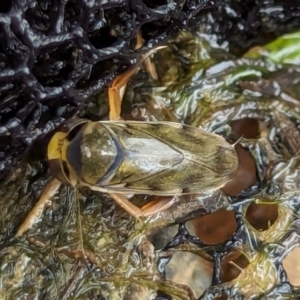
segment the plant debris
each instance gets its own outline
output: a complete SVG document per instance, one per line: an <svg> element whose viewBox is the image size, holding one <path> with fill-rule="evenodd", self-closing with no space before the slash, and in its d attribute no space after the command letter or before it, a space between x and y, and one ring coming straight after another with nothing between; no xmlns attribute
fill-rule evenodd
<svg viewBox="0 0 300 300"><path fill-rule="evenodd" d="M0 46L0 95L1 99L0 140L1 179L0 192L0 299L26 299L33 296L37 299L217 299L298 299L300 294L292 264L286 260L299 248L299 109L299 39L298 25L300 6L297 1L287 4L280 1L229 1L225 3L199 1L142 1L83 2L74 1L8 1L0 5L0 30L4 46ZM47 135L66 119L77 113L96 121L107 114L105 86L125 68L135 63L138 56L163 41L168 46L151 57L159 79L154 79L142 70L128 82L122 109L123 119L156 120L177 120L221 135L231 142L241 139L238 143L240 166L229 185L209 195L182 196L177 204L141 223L133 219L105 194L84 190L76 191L64 185L46 206L38 222L21 237L16 237L17 230L42 193L49 178L43 152ZM138 30L146 43L138 52L133 50ZM142 194L131 199L138 206L154 198Z"/></svg>

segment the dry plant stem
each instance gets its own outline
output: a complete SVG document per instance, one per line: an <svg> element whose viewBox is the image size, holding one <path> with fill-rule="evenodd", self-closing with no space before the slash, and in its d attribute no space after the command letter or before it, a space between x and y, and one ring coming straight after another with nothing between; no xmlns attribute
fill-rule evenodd
<svg viewBox="0 0 300 300"><path fill-rule="evenodd" d="M30 212L24 221L19 228L16 234L16 238L21 236L29 229L34 225L41 216L43 212L46 202L52 197L53 197L61 185L60 181L54 178L48 183L39 200L34 207Z"/></svg>
<svg viewBox="0 0 300 300"><path fill-rule="evenodd" d="M82 279L86 272L86 268L82 266L78 266L77 270L67 284L66 288L65 289L61 294L61 299L64 300L70 299L70 297L74 295L74 292L78 286L79 281Z"/></svg>
<svg viewBox="0 0 300 300"><path fill-rule="evenodd" d="M87 249L81 249L71 250L67 248L63 248L57 248L58 253L62 253L72 258L79 259L87 259L89 263L96 265L98 265L100 264L97 258L93 252Z"/></svg>
<svg viewBox="0 0 300 300"><path fill-rule="evenodd" d="M136 43L135 50L139 49L143 46L144 42L144 39L143 39L140 31L139 31L136 37Z"/></svg>

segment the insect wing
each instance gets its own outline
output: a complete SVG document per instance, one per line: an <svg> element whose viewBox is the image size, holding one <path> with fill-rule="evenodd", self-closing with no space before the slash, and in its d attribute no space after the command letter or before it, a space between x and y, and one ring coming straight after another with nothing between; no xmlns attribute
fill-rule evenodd
<svg viewBox="0 0 300 300"><path fill-rule="evenodd" d="M121 146L123 159L116 170L114 175L110 180L104 184L100 181L98 185L102 191L121 193L128 193L162 195L185 194L198 193L207 190L215 189L219 188L229 181L229 176L238 167L238 159L234 147L228 143L225 139L217 135L186 125L168 122L142 122L128 121L126 122L101 122L111 133Z"/></svg>

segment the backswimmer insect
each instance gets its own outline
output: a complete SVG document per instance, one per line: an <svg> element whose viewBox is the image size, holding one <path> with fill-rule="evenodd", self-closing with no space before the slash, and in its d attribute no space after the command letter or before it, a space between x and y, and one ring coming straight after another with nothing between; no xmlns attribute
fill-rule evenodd
<svg viewBox="0 0 300 300"><path fill-rule="evenodd" d="M198 194L210 192L221 188L230 180L230 176L238 167L238 158L234 145L229 144L223 137L191 126L172 122L120 121L121 96L119 91L134 73L140 62L137 66L129 70L117 78L109 89L110 121L103 121L93 122L83 119L75 118L65 123L64 127L53 135L48 146L48 157L52 173L59 181L69 184L74 187L86 186L95 191L106 193L130 214L137 218L150 215L168 208L175 202L178 196L186 194ZM157 201L153 201L143 207L139 208L126 199L125 194L144 194L164 196L174 196L170 199ZM18 230L17 237L30 227ZM57 189L60 184L57 180L54 188Z"/></svg>

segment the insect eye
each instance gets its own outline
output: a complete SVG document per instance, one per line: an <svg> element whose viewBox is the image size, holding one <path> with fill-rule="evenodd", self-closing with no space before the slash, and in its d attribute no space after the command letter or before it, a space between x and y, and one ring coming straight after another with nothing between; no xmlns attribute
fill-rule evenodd
<svg viewBox="0 0 300 300"><path fill-rule="evenodd" d="M79 124L79 125L73 128L69 133L67 139L70 141L72 141L76 136L79 132L83 126L85 124Z"/></svg>

